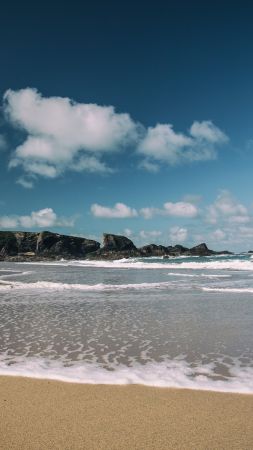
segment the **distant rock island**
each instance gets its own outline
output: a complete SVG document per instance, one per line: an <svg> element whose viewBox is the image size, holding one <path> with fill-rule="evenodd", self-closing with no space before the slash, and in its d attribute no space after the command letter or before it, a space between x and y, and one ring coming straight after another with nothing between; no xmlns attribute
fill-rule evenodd
<svg viewBox="0 0 253 450"><path fill-rule="evenodd" d="M99 242L81 237L69 236L47 231L37 232L32 232L0 231L0 260L13 261L33 261L50 260L71 259L113 260L117 259L135 257L151 257L157 256L167 258L184 255L185 256L207 256L225 254L232 254L226 250L217 252L209 249L205 243L200 244L191 248L187 248L181 245L167 246L152 244L137 248L131 240L124 236L104 233L102 248Z"/></svg>

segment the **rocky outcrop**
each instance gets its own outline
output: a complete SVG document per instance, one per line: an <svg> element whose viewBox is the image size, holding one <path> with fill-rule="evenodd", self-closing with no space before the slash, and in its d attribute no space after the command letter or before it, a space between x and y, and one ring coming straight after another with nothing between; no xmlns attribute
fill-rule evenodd
<svg viewBox="0 0 253 450"><path fill-rule="evenodd" d="M130 239L124 236L105 233L103 235L103 244L102 248L95 252L88 255L88 259L105 259L110 260L126 258L141 256L139 251Z"/></svg>
<svg viewBox="0 0 253 450"><path fill-rule="evenodd" d="M162 257L167 258L181 256L207 256L223 254L232 254L228 251L216 252L209 249L205 243L200 244L192 248L188 248L181 245L170 246L166 247L161 245L151 244L137 249L131 240L124 236L105 233L103 236L103 245L100 249L100 244L96 241L80 237L70 236L44 231L39 233L31 232L18 232L0 231L0 260L27 260L31 261L43 259L69 259L73 258L78 259L95 259L100 260L104 259L111 260L134 257Z"/></svg>
<svg viewBox="0 0 253 450"><path fill-rule="evenodd" d="M171 246L167 247L167 253L165 256L166 258L178 256L205 256L220 255L224 254L225 255L234 254L230 252L225 250L226 251L214 251L208 248L206 244L202 243L198 245L191 248L187 248L183 246L179 245Z"/></svg>
<svg viewBox="0 0 253 450"><path fill-rule="evenodd" d="M118 252L119 251L132 250L136 250L136 247L130 239L124 236L111 234L104 233L103 236L103 250L108 251L114 251Z"/></svg>
<svg viewBox="0 0 253 450"><path fill-rule="evenodd" d="M216 253L216 252L209 249L205 243L202 243L198 245L193 247L189 250L189 254L192 256L208 256L215 255Z"/></svg>
<svg viewBox="0 0 253 450"><path fill-rule="evenodd" d="M161 257L159 256L164 256L168 254L167 247L161 245L151 244L143 247L139 248L139 253L140 251L141 256L145 257L156 256Z"/></svg>
<svg viewBox="0 0 253 450"><path fill-rule="evenodd" d="M185 247L181 245L176 245L174 246L168 246L167 249L167 253L165 253L169 256L178 256L185 255L189 254L190 250L190 249Z"/></svg>
<svg viewBox="0 0 253 450"><path fill-rule="evenodd" d="M80 258L85 258L89 253L94 252L100 248L100 244L95 241L79 237L63 235L46 231L40 233L24 232L0 232L0 255L1 259L13 259L17 258L33 260L41 259Z"/></svg>

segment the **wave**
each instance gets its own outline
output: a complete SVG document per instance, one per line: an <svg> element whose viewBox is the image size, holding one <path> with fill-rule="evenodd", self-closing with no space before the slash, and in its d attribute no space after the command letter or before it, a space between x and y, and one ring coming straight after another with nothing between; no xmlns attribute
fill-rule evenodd
<svg viewBox="0 0 253 450"><path fill-rule="evenodd" d="M122 365L116 366L112 369L108 370L98 365L90 363L76 363L71 366L65 367L62 362L35 358L24 358L20 357L15 363L0 359L0 375L19 376L29 377L43 379L49 379L75 383L102 384L113 384L117 385L138 384L149 386L180 388L185 388L199 390L208 390L226 392L253 393L253 367L241 367L238 363L229 369L230 376L225 377L217 376L214 363L191 367L192 366L184 360L176 359L160 363L151 362L144 365L136 363L130 367Z"/></svg>
<svg viewBox="0 0 253 450"><path fill-rule="evenodd" d="M112 261L91 261L87 260L77 261L42 262L30 263L16 263L19 264L25 264L55 266L66 266L85 267L117 269L183 269L206 270L216 270L253 271L253 263L252 259L244 260L228 258L221 260L207 260L183 262L178 259L171 260L171 262L149 262L148 257L145 261L141 261L125 259Z"/></svg>
<svg viewBox="0 0 253 450"><path fill-rule="evenodd" d="M27 290L28 289L56 290L60 291L67 290L94 291L108 291L123 290L132 289L136 290L155 289L162 289L170 287L174 285L170 282L151 283L117 284L107 284L101 283L93 285L85 284L77 284L59 283L43 281L38 281L33 283L7 282L0 281L0 290L21 289Z"/></svg>
<svg viewBox="0 0 253 450"><path fill-rule="evenodd" d="M203 287L202 289L203 291L214 292L221 292L242 293L253 293L253 288L215 288Z"/></svg>
<svg viewBox="0 0 253 450"><path fill-rule="evenodd" d="M0 270L0 278L3 279L13 277L29 275L33 272L32 271L16 272L18 271L12 270L13 271L7 270ZM2 273L3 272L5 273ZM9 273L10 272L12 273Z"/></svg>
<svg viewBox="0 0 253 450"><path fill-rule="evenodd" d="M191 274L181 273L173 272L169 272L168 275L173 276L189 277L193 278L197 278L201 277L210 279L223 278L230 278L231 276L232 275L218 274L213 275L209 274L203 274L205 273L199 274Z"/></svg>

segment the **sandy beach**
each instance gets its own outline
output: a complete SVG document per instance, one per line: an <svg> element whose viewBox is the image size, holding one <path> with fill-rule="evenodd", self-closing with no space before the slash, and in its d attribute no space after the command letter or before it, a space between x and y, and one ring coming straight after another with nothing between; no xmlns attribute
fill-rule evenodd
<svg viewBox="0 0 253 450"><path fill-rule="evenodd" d="M53 381L1 376L0 381L0 448L4 450L17 449L21 450L78 449L111 449L179 449L224 450L228 449L253 450L253 395L219 393L179 389L155 388L134 385L122 386L74 384Z"/></svg>

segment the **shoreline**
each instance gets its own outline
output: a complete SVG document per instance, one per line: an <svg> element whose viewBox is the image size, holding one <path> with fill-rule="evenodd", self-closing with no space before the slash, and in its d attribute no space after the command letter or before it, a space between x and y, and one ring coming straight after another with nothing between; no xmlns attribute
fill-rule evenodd
<svg viewBox="0 0 253 450"><path fill-rule="evenodd" d="M201 390L152 387L137 385L102 385L82 384L50 380L0 375L0 401L1 405L0 436L0 449L41 450L59 449L63 450L77 449L94 450L146 449L201 450L226 449L253 450L253 394L227 393Z"/></svg>

